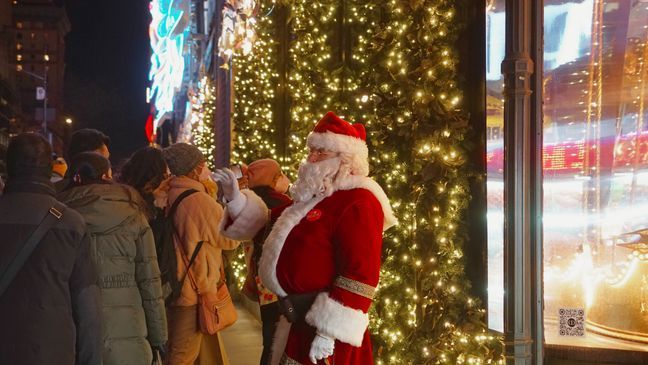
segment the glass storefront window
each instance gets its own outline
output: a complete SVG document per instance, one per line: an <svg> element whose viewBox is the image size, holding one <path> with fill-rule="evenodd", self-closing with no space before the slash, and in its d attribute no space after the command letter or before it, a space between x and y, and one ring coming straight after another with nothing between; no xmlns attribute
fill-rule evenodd
<svg viewBox="0 0 648 365"><path fill-rule="evenodd" d="M487 3L486 20L486 63L487 93L486 97L487 133L487 186L488 262L488 327L503 333L503 302L504 298L503 285L503 234L504 226L503 203L503 142L504 112L503 93L504 79L500 69L505 53L505 0L492 0Z"/></svg>
<svg viewBox="0 0 648 365"><path fill-rule="evenodd" d="M544 0L544 69L542 89L544 105L543 188L545 338L547 344L648 351L648 29L648 1L642 0Z"/></svg>

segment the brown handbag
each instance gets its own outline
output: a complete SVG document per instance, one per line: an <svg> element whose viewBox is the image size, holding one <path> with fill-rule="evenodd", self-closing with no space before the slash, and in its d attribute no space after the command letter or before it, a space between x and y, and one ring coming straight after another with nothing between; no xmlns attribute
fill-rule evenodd
<svg viewBox="0 0 648 365"><path fill-rule="evenodd" d="M192 273L186 256L184 250L180 249L184 261L188 268L187 274L188 274L192 287L198 295L198 302L197 306L198 318L198 324L202 333L212 335L230 326L236 322L237 318L237 313L225 281L225 273L222 264L220 268L220 279L218 283L216 292L200 293Z"/></svg>

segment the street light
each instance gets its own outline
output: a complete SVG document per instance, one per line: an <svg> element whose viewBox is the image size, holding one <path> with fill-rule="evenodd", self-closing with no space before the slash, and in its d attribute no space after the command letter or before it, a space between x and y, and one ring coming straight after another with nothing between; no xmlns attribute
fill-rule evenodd
<svg viewBox="0 0 648 365"><path fill-rule="evenodd" d="M22 67L17 68L17 70L43 82L44 95L43 96L43 120L42 124L43 134L48 140L47 125L47 66L45 66L45 72L44 76L41 76L26 70Z"/></svg>
<svg viewBox="0 0 648 365"><path fill-rule="evenodd" d="M65 123L69 125L70 125L74 122L73 121L72 119L68 117L68 118L65 119Z"/></svg>

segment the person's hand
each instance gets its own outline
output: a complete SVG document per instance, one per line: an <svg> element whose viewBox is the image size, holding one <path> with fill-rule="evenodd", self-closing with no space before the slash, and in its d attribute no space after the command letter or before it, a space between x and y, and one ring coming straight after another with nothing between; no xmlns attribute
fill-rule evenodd
<svg viewBox="0 0 648 365"><path fill-rule="evenodd" d="M221 183L221 188L223 192L223 195L228 202L233 200L241 194L239 189L238 182L234 174L230 169L226 168L222 168L215 171L212 175L213 179Z"/></svg>
<svg viewBox="0 0 648 365"><path fill-rule="evenodd" d="M309 354L309 358L312 363L316 364L318 360L321 360L329 357L333 355L334 351L335 340L327 336L317 333L311 345Z"/></svg>

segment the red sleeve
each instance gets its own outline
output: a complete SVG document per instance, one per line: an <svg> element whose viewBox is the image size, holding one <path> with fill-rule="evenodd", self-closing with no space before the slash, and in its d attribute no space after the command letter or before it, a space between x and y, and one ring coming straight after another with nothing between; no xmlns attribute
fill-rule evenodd
<svg viewBox="0 0 648 365"><path fill-rule="evenodd" d="M349 307L367 312L372 301L373 291L378 284L380 271L382 238L383 215L379 203L375 201L363 201L350 206L341 216L337 228L334 234L335 254L337 264L338 276L330 293L331 298Z"/></svg>

